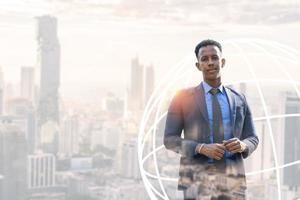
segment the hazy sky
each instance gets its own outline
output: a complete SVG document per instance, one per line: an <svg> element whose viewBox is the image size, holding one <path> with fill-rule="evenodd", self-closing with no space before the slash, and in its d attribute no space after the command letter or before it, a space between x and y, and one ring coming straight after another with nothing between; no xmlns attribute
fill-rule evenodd
<svg viewBox="0 0 300 200"><path fill-rule="evenodd" d="M193 54L194 46L201 40L207 38L214 38L221 41L234 38L259 38L277 41L297 49L300 49L300 43L298 37L300 33L300 1L294 0L254 0L250 1L218 0L214 1L206 0L119 0L112 1L97 0L1 0L0 4L0 63L6 80L19 81L20 66L36 66L35 16L50 14L58 17L58 28L61 47L61 85L62 91L75 90L85 85L102 87L108 90L123 91L128 83L130 68L130 59L137 55L145 65L153 64L158 80L188 54Z"/></svg>

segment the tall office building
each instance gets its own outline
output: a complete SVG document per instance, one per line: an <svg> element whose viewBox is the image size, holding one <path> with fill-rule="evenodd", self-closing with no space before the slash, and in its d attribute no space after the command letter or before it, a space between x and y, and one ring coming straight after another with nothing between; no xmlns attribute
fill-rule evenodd
<svg viewBox="0 0 300 200"><path fill-rule="evenodd" d="M60 143L59 152L63 154L69 156L71 156L75 154L78 154L79 150L79 123L78 116L74 115L75 116L68 116L63 120L62 125L62 131L59 137L60 137L59 141Z"/></svg>
<svg viewBox="0 0 300 200"><path fill-rule="evenodd" d="M122 176L126 177L127 178L139 179L140 177L140 173L138 163L137 144L137 140L134 138L133 138L126 141L122 144L122 149L121 172Z"/></svg>
<svg viewBox="0 0 300 200"><path fill-rule="evenodd" d="M29 189L36 189L41 188L54 187L55 185L55 180L56 164L55 157L53 154L49 154L39 153L41 154L30 155L28 156L27 161L27 175L28 173L27 185Z"/></svg>
<svg viewBox="0 0 300 200"><path fill-rule="evenodd" d="M26 99L33 103L34 101L34 89L35 79L34 72L35 72L33 67L22 67L21 70L21 97Z"/></svg>
<svg viewBox="0 0 300 200"><path fill-rule="evenodd" d="M37 143L36 126L36 116L35 111L34 109L30 109L27 115L27 135L26 137L27 139L28 153L32 154L36 149L37 147Z"/></svg>
<svg viewBox="0 0 300 200"><path fill-rule="evenodd" d="M126 97L125 102L124 113L124 117L127 118L129 113L132 113L134 117L140 118L139 115L140 113L143 109L150 97L154 89L154 80L155 82L154 75L154 69L152 65L149 66L145 68L144 67L140 62L138 58L138 57L131 59L131 77L130 86L128 90L125 95Z"/></svg>
<svg viewBox="0 0 300 200"><path fill-rule="evenodd" d="M285 164L300 160L300 146L299 148L300 140L300 134L299 136L300 128L300 117L286 117L285 120L285 127L284 142L284 162ZM299 179L300 169L299 165L300 164L292 166L286 167L283 170L283 183L288 186L292 188L299 189L300 183L300 177ZM300 113L300 98L296 97L287 96L286 100L286 104L285 106L286 110L285 114L291 114Z"/></svg>
<svg viewBox="0 0 300 200"><path fill-rule="evenodd" d="M154 73L154 69L152 65L151 65L146 68L145 79L145 89L144 87L145 91L144 102L145 107L147 103L150 98L151 95L154 89L154 84L155 80Z"/></svg>
<svg viewBox="0 0 300 200"><path fill-rule="evenodd" d="M1 194L3 199L7 199L22 200L26 198L26 159L27 153L26 144L25 133L19 129L19 127L5 120L0 123L0 173L2 176L2 183L3 193Z"/></svg>
<svg viewBox="0 0 300 200"><path fill-rule="evenodd" d="M39 133L39 144L38 146L46 153L50 153L57 154L59 150L59 140L60 130L58 124L52 121L48 121L40 128Z"/></svg>
<svg viewBox="0 0 300 200"><path fill-rule="evenodd" d="M4 91L4 86L3 73L1 67L0 68L0 115L4 114L3 113L3 107Z"/></svg>
<svg viewBox="0 0 300 200"><path fill-rule="evenodd" d="M37 17L37 31L38 53L38 63L40 71L40 90L39 95L38 116L38 125L41 126L48 121L59 122L59 114L58 95L58 91L60 83L60 46L57 33L57 19L54 17L46 15L46 16Z"/></svg>
<svg viewBox="0 0 300 200"><path fill-rule="evenodd" d="M132 59L131 62L131 78L130 97L130 101L128 102L129 104L130 109L136 111L136 110L140 110L143 108L144 94L144 66L139 63L139 60L137 56L136 58Z"/></svg>

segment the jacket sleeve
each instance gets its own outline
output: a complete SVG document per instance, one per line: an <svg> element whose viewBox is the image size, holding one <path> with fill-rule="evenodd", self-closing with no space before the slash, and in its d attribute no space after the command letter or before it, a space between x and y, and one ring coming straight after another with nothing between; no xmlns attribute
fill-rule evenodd
<svg viewBox="0 0 300 200"><path fill-rule="evenodd" d="M259 142L259 140L256 134L256 133L253 120L252 117L251 111L246 100L245 96L243 94L245 105L245 117L243 126L242 131L242 136L241 134L242 140L245 144L246 142L247 147L245 151L242 154L243 158L246 158L252 154L257 147Z"/></svg>
<svg viewBox="0 0 300 200"><path fill-rule="evenodd" d="M183 129L184 129L184 121L182 109L182 102L184 99L183 95L184 91L179 91L173 98L170 104L167 115L164 136L163 141L166 148L180 154L184 157L193 157L195 154L195 150L198 143L197 141L185 139L181 138L181 134Z"/></svg>

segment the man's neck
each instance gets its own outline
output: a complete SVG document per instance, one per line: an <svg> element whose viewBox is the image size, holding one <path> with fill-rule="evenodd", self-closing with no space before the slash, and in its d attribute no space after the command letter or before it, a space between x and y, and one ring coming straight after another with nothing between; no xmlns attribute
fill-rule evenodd
<svg viewBox="0 0 300 200"><path fill-rule="evenodd" d="M207 84L214 88L218 88L222 83L221 82L221 78L213 80L204 80Z"/></svg>

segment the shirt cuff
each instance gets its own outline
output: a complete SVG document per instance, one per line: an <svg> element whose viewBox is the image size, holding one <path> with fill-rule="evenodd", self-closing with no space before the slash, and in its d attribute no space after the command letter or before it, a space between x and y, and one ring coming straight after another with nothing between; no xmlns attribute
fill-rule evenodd
<svg viewBox="0 0 300 200"><path fill-rule="evenodd" d="M201 143L197 145L195 149L195 155L199 154L199 153L203 147L204 145L204 143Z"/></svg>

